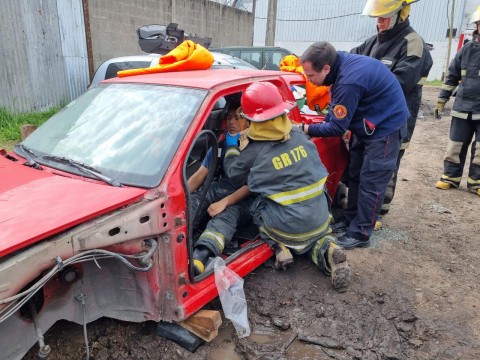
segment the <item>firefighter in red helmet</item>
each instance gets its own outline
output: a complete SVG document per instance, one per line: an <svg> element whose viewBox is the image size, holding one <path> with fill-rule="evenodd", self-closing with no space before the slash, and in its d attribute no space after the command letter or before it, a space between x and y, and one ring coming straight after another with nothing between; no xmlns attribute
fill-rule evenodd
<svg viewBox="0 0 480 360"><path fill-rule="evenodd" d="M445 104L450 98L454 90L458 87L451 113L452 117L450 131L450 137L444 161L444 171L436 185L438 189L446 190L452 188L459 188L469 146L471 142L471 158L467 181L467 189L480 196L480 151L477 147L480 137L480 7L472 14L471 23L476 23L476 29L473 34L472 40L466 43L451 62L437 101L435 113L439 119L443 111ZM475 134L475 140L471 141Z"/></svg>
<svg viewBox="0 0 480 360"><path fill-rule="evenodd" d="M259 194L250 209L254 222L259 226L261 237L275 249L277 264L282 267L293 261L290 250L297 254L308 254L316 265L322 270L331 275L334 288L343 292L349 284L351 272L347 262L345 251L334 243L335 239L330 236L329 213L324 187L328 174L320 159L315 146L299 129L293 129L288 114L296 106L295 102L285 100L277 88L270 82L257 82L250 85L242 95L241 102L244 117L251 121L248 131L249 144L241 152L234 145L227 149L224 162L225 171L231 182L236 186L248 185L251 192Z"/></svg>

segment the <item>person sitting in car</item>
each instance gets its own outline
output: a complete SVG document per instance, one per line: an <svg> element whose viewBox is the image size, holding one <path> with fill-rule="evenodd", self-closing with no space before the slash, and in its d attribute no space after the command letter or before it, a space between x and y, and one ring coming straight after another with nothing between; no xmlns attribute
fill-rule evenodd
<svg viewBox="0 0 480 360"><path fill-rule="evenodd" d="M223 169L223 162L226 146L245 146L246 136L242 136L241 132L247 127L246 120L239 115L238 106L230 106L226 118L227 129L224 140L219 143L219 158L217 164L217 169L212 169L213 149L209 149L200 167L188 180L189 190L192 194L192 207L194 216L193 225L194 234L198 232L203 224L208 221L206 227L194 243L193 261L195 276L204 272L206 263L209 258L219 256L229 244L236 230L238 225L247 223L249 219L250 192L247 186L238 188L231 184ZM201 192L196 190L203 185L210 171L216 171L218 175L209 188L204 199L200 204Z"/></svg>

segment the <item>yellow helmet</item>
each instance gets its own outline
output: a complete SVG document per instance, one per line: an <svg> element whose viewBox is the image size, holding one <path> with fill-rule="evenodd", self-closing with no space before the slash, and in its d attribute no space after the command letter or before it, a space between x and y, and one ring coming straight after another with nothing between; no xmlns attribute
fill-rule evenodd
<svg viewBox="0 0 480 360"><path fill-rule="evenodd" d="M368 0L363 10L362 15L366 15L372 17L390 17L396 13L400 11L400 17L403 22L408 16L410 12L410 4L411 4L420 0Z"/></svg>
<svg viewBox="0 0 480 360"><path fill-rule="evenodd" d="M480 22L480 6L479 6L476 11L472 14L470 21L470 23L476 23Z"/></svg>

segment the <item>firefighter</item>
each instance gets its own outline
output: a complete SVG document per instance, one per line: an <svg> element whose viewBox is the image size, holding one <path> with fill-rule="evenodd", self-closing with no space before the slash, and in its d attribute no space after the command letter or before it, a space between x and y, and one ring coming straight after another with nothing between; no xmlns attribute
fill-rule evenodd
<svg viewBox="0 0 480 360"><path fill-rule="evenodd" d="M241 102L244 117L251 121L247 134L249 143L241 153L235 145L227 148L224 163L226 174L235 186L241 186L247 184L251 192L258 195L250 209L253 220L259 228L261 237L275 249L277 263L282 266L294 261L290 250L297 254L308 254L315 264L322 270L331 276L333 287L339 291L345 291L350 281L351 270L348 265L345 252L335 244L334 238L330 236L329 211L324 188L328 174L320 159L317 149L298 129L292 130L292 125L287 114L295 107L296 103L284 100L280 92L271 82L258 82L250 85L242 95Z"/></svg>
<svg viewBox="0 0 480 360"><path fill-rule="evenodd" d="M347 232L336 240L337 244L346 249L369 246L369 238L376 222L388 183L395 169L402 138L406 130L406 122L409 114L405 98L400 85L391 71L379 61L369 57L337 51L329 42L318 42L311 45L301 57L303 69L307 79L316 85L331 85L331 103L329 112L322 123L303 126L304 131L311 136L342 136L347 130L351 130L349 153L348 182L349 187L347 208L343 210L345 220L343 226Z"/></svg>
<svg viewBox="0 0 480 360"><path fill-rule="evenodd" d="M458 188L460 184L469 146L471 142L471 158L467 181L467 189L480 196L480 152L477 145L480 140L480 12L480 7L472 14L471 23L476 23L476 29L473 34L472 41L467 42L456 55L449 66L448 72L438 98L435 111L436 118L440 118L446 103L452 95L453 91L458 87L455 99L451 113L452 117L450 129L450 136L444 161L444 173L436 184L437 189L446 190L452 188ZM475 133L475 138L472 143L472 138Z"/></svg>
<svg viewBox="0 0 480 360"><path fill-rule="evenodd" d="M397 166L388 185L379 215L387 214L395 193L398 171L401 159L408 147L413 134L421 102L423 85L433 64L429 49L419 34L414 31L409 22L410 4L419 0L368 0L362 14L377 18L377 34L368 39L361 45L352 49L351 53L369 56L378 59L388 67L396 77L402 88L410 114L407 123L407 132L402 141L401 149L397 158Z"/></svg>
<svg viewBox="0 0 480 360"><path fill-rule="evenodd" d="M193 192L192 199L193 214L197 214L193 222L194 235L200 229L202 224L208 221L206 227L194 243L193 261L195 276L204 272L207 260L211 257L219 256L228 245L233 237L238 225L244 224L250 220L249 207L251 202L250 193L247 186L239 187L233 186L223 171L223 162L226 146L231 145L244 144L243 136L241 140L241 133L247 125L245 120L237 114L237 106L232 106L227 113L227 127L226 138L220 145L218 164L218 169L211 169L212 157L212 149L208 150L207 154L200 167L188 180L189 192ZM209 171L217 171L216 179L211 185L206 194L204 201L200 204L201 192L194 192L204 183Z"/></svg>

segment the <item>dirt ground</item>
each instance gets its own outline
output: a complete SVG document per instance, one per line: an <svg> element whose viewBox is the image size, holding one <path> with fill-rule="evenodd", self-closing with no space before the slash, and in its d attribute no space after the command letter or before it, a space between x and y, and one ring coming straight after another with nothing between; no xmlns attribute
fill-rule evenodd
<svg viewBox="0 0 480 360"><path fill-rule="evenodd" d="M428 87L424 89L423 103L413 140L402 162L396 196L390 212L384 219L384 228L374 234L371 248L348 251L348 258L353 270L353 281L348 291L340 294L332 289L328 279L311 262L297 257L293 268L285 272L262 266L245 279L245 289L252 335L238 340L230 320L224 320L218 337L212 342L203 345L193 354L174 343L155 334L155 323L134 324L105 319L101 319L87 326L91 357L96 360L117 359L388 359L480 359L480 299L479 288L480 268L478 263L480 258L479 224L480 198L466 190L465 180L459 190L439 191L433 186L443 171L443 158L448 138L450 117L445 115L440 121L433 118L433 110L439 88ZM50 359L85 359L85 345L81 326L60 321L46 334L46 341L52 348ZM221 310L219 301L215 300L208 307ZM34 347L25 358L33 359L37 351Z"/></svg>

